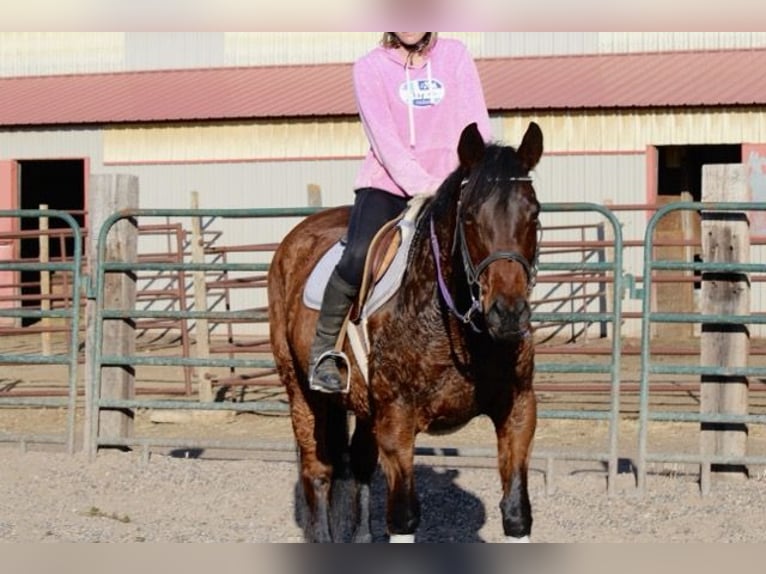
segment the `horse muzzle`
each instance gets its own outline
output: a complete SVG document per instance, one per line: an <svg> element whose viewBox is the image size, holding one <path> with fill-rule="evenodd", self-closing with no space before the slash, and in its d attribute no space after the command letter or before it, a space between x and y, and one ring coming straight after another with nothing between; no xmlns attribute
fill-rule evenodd
<svg viewBox="0 0 766 574"><path fill-rule="evenodd" d="M515 342L529 335L531 328L531 310L528 300L524 297L509 299L503 296L497 296L492 302L485 314L486 327L491 337L497 341L506 342Z"/></svg>

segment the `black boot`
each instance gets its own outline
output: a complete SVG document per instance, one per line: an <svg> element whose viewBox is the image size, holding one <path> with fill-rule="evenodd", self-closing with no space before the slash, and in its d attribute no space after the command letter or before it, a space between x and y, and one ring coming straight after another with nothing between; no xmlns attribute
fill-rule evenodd
<svg viewBox="0 0 766 574"><path fill-rule="evenodd" d="M309 368L309 385L310 389L328 393L348 392L347 384L339 370L339 362L347 361L345 354L334 352L334 348L343 323L357 293L358 288L349 284L334 269L324 292L314 340L311 348Z"/></svg>

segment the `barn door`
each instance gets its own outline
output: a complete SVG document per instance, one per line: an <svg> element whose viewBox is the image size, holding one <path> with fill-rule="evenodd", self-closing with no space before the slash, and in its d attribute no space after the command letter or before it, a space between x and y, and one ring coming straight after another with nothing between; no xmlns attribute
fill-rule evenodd
<svg viewBox="0 0 766 574"><path fill-rule="evenodd" d="M14 210L19 208L19 169L17 161L12 160L0 160L0 210ZM19 231L19 218L1 217L0 222L0 261L6 261L18 258L19 245L18 240L11 238L11 234ZM7 270L0 270L0 308L10 308L18 305L19 283L19 271ZM15 326L18 320L11 318L0 318L0 326Z"/></svg>
<svg viewBox="0 0 766 574"><path fill-rule="evenodd" d="M751 193L751 201L756 202L766 202L766 144L742 144L742 162L746 167L749 185ZM750 216L751 235L755 237L762 237L766 236L766 211L754 211Z"/></svg>

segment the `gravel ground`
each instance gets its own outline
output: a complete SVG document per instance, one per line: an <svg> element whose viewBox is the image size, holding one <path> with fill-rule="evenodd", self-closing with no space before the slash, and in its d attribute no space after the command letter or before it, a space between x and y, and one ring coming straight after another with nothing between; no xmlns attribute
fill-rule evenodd
<svg viewBox="0 0 766 574"><path fill-rule="evenodd" d="M177 458L153 453L149 460L134 453L102 451L93 463L84 456L38 451L22 452L16 447L0 446L0 542L299 542L302 536L294 514L296 467L294 461L270 461L253 457L236 460ZM554 492L546 494L542 472L531 472L530 483L534 519L533 542L766 542L766 478L761 474L747 480L715 481L711 496L701 497L695 475L678 473L649 476L646 496L636 496L631 475L621 475L617 496L606 496L604 472L586 466L557 472ZM424 517L417 537L420 542L496 542L502 539L499 510L499 486L494 469L443 465L419 459L417 478ZM383 521L383 486L379 477L373 487L375 519L373 529L376 541L386 541Z"/></svg>

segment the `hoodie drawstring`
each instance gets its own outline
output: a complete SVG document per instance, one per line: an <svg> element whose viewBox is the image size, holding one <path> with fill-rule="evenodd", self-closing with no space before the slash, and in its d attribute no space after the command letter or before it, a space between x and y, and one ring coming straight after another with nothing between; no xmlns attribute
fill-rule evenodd
<svg viewBox="0 0 766 574"><path fill-rule="evenodd" d="M415 94L410 76L410 63L409 61L405 63L405 75L409 93L408 104L408 116L409 138L409 144L411 148L414 148L416 144L416 138L414 116L414 102ZM427 78L428 82L427 86L429 101L431 104L432 74L430 60L426 60Z"/></svg>
<svg viewBox="0 0 766 574"><path fill-rule="evenodd" d="M410 77L409 67L409 63L405 63L405 75L409 93L408 102L407 106L408 110L409 144L411 148L414 148L416 143L414 119L414 92Z"/></svg>

